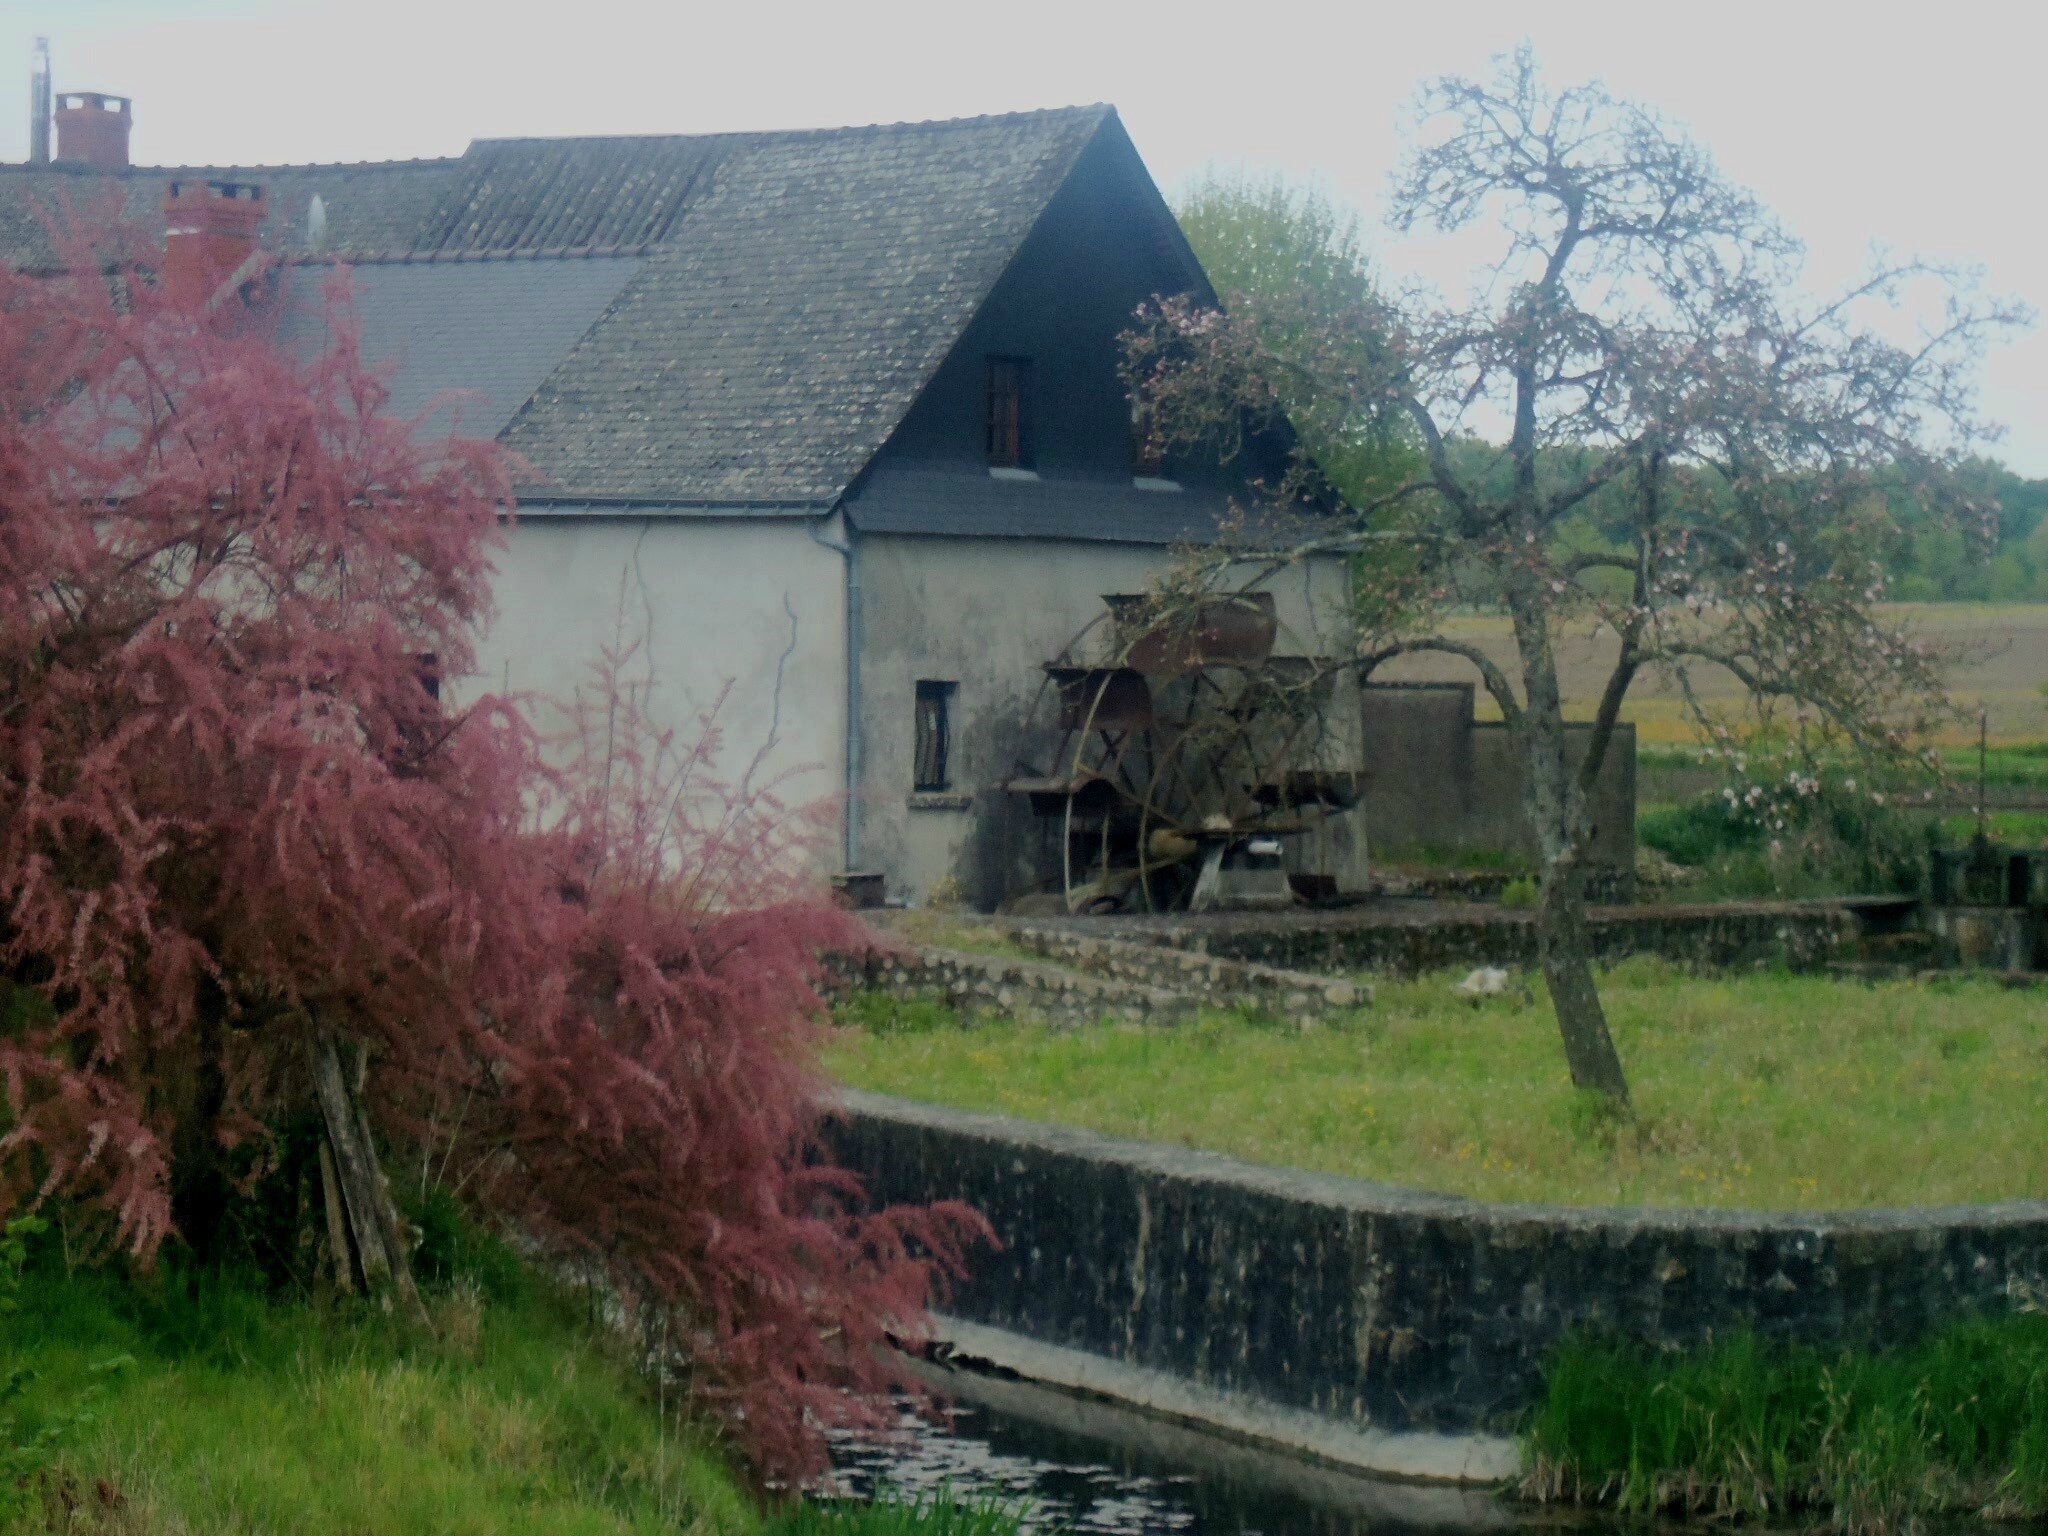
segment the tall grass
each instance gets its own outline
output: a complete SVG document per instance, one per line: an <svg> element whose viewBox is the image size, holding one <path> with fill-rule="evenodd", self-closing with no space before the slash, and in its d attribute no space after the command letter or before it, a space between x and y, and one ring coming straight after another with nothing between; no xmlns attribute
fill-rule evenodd
<svg viewBox="0 0 2048 1536"><path fill-rule="evenodd" d="M624 1341L594 1320L590 1301L523 1270L508 1250L437 1212L426 1213L431 1334L358 1303L316 1301L274 1290L250 1275L166 1265L148 1277L68 1270L50 1245L34 1256L0 1322L0 1378L19 1385L0 1397L0 1464L15 1483L0 1529L137 1536L673 1536L1013 1536L1018 1520L1004 1505L943 1497L852 1505L791 1505L763 1514L685 1401L657 1401Z"/></svg>
<svg viewBox="0 0 2048 1536"><path fill-rule="evenodd" d="M2048 1515L2048 1317L2024 1316L1962 1324L1907 1348L1871 1352L1825 1351L1739 1336L1697 1354L1664 1354L1627 1344L1578 1340L1561 1351L1525 1438L1531 1469L1524 1491L1533 1497L1615 1505L1630 1512L1740 1517L1824 1516L1840 1528L1890 1531L1925 1515L1986 1513L2011 1518Z"/></svg>
<svg viewBox="0 0 2048 1536"><path fill-rule="evenodd" d="M33 1485L45 1518L60 1529L164 1533L426 1536L430 1533L567 1533L572 1536L670 1531L694 1521L706 1532L752 1532L758 1517L706 1435L657 1411L618 1345L593 1327L571 1299L536 1286L520 1297L486 1303L474 1287L456 1286L433 1300L434 1333L427 1337L365 1306L323 1305L273 1295L244 1277L171 1268L137 1281L43 1265L24 1280L19 1309L0 1330L0 1353L34 1379L17 1404L17 1438L35 1439L53 1422L60 1430ZM78 1422L74 1405L89 1393L89 1418Z"/></svg>
<svg viewBox="0 0 2048 1536"><path fill-rule="evenodd" d="M775 1522L769 1536L1016 1536L1022 1519L1019 1507L998 1497L962 1497L948 1490L925 1495L905 1496L885 1493L872 1503L799 1504Z"/></svg>

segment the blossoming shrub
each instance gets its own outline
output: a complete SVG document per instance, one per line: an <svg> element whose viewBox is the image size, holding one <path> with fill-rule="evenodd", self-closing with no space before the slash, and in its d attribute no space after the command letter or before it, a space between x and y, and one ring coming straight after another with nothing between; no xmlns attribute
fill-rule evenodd
<svg viewBox="0 0 2048 1536"><path fill-rule="evenodd" d="M1926 879L1928 832L1925 820L1910 813L1926 790L1889 778L1874 784L1867 766L1862 770L1766 750L1752 750L1728 754L1731 782L1686 804L1641 812L1637 820L1639 840L1682 865L1714 872L1729 893L1798 895L1822 891L1914 892Z"/></svg>
<svg viewBox="0 0 2048 1536"><path fill-rule="evenodd" d="M539 1258L594 1270L643 1319L766 1470L798 1472L818 1459L820 1426L873 1414L864 1401L890 1380L876 1350L890 1331L916 1333L930 1282L979 1228L969 1212L867 1211L853 1182L816 1159L813 956L846 925L804 878L805 819L749 774L721 781L715 731L691 745L648 729L610 676L552 755L504 699L452 710L429 681L470 674L513 468L491 443L422 436L386 410L386 390L353 341L340 292L328 352L294 356L271 342L264 279L206 309L155 287L134 242L117 232L71 239L73 263L56 276L0 272L0 972L8 991L0 1048L0 1217L61 1202L74 1254L146 1265L167 1241L212 1255L289 1154L279 1130L308 1121L318 1060L360 1064L359 1105L389 1158L518 1228Z"/></svg>

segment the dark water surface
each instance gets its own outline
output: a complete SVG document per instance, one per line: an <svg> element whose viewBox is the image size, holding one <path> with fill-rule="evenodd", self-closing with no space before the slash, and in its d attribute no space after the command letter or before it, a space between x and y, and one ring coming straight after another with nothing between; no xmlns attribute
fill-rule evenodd
<svg viewBox="0 0 2048 1536"><path fill-rule="evenodd" d="M866 1497L884 1485L907 1496L949 1488L959 1496L991 1495L1028 1507L1026 1530L1104 1536L1176 1533L1189 1536L1405 1536L1414 1533L1558 1531L1561 1523L1580 1532L1620 1531L1624 1527L1580 1519L1526 1518L1486 1493L1385 1482L1283 1456L1016 1381L963 1377L947 1383L954 1397L949 1425L934 1425L905 1409L902 1440L886 1448L845 1442L834 1458L848 1491Z"/></svg>
<svg viewBox="0 0 2048 1536"><path fill-rule="evenodd" d="M1580 1511L1520 1508L1486 1492L1384 1481L1269 1451L1011 1378L935 1369L929 1379L953 1404L940 1424L903 1408L900 1439L885 1446L850 1441L835 1444L834 1459L844 1491L865 1498L884 1488L909 1497L945 1489L962 1498L993 1496L1025 1512L1025 1530L1046 1535L1068 1531L1089 1536L1419 1536L1423 1533L1498 1533L1507 1536L1691 1536L1732 1530L1727 1524L1653 1522ZM2045 1536L2048 1524L2004 1524L1964 1518L1921 1523L1920 1536ZM1800 1527L1740 1525L1741 1536L1784 1536Z"/></svg>

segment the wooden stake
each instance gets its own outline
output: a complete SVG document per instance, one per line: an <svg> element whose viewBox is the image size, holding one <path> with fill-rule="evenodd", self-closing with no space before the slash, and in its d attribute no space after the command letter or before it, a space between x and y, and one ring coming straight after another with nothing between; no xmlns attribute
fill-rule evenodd
<svg viewBox="0 0 2048 1536"><path fill-rule="evenodd" d="M351 1241L365 1293L388 1302L393 1293L407 1314L424 1323L426 1316L399 1236L398 1223L359 1100L343 1070L333 1033L316 1020L308 1041L308 1065L327 1134L323 1150L323 1171L331 1165L342 1199L329 1210L343 1215L347 1229L336 1267L345 1266Z"/></svg>

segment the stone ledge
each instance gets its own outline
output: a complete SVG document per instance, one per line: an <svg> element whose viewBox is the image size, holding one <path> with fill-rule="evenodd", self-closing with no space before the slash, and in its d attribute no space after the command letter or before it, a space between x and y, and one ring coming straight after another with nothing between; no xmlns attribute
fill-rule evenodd
<svg viewBox="0 0 2048 1536"><path fill-rule="evenodd" d="M1574 1333L1597 1331L1658 1347L1689 1348L1738 1330L1820 1346L1882 1347L1964 1318L2036 1305L2048 1275L2048 1203L1838 1212L1554 1208L1484 1202L1239 1161L1225 1156L842 1090L824 1130L827 1145L883 1204L961 1200L985 1214L1004 1247L978 1256L947 1310L966 1322L1375 1433L1502 1434L1539 1398L1551 1352Z"/></svg>
<svg viewBox="0 0 2048 1536"><path fill-rule="evenodd" d="M1496 1485L1518 1474L1521 1459L1515 1441L1505 1436L1383 1431L1357 1427L1285 1406L1214 1389L1194 1381L935 1313L933 1338L965 1368L1010 1372L1028 1381L1121 1404L1170 1421L1190 1425L1356 1471L1409 1482Z"/></svg>

